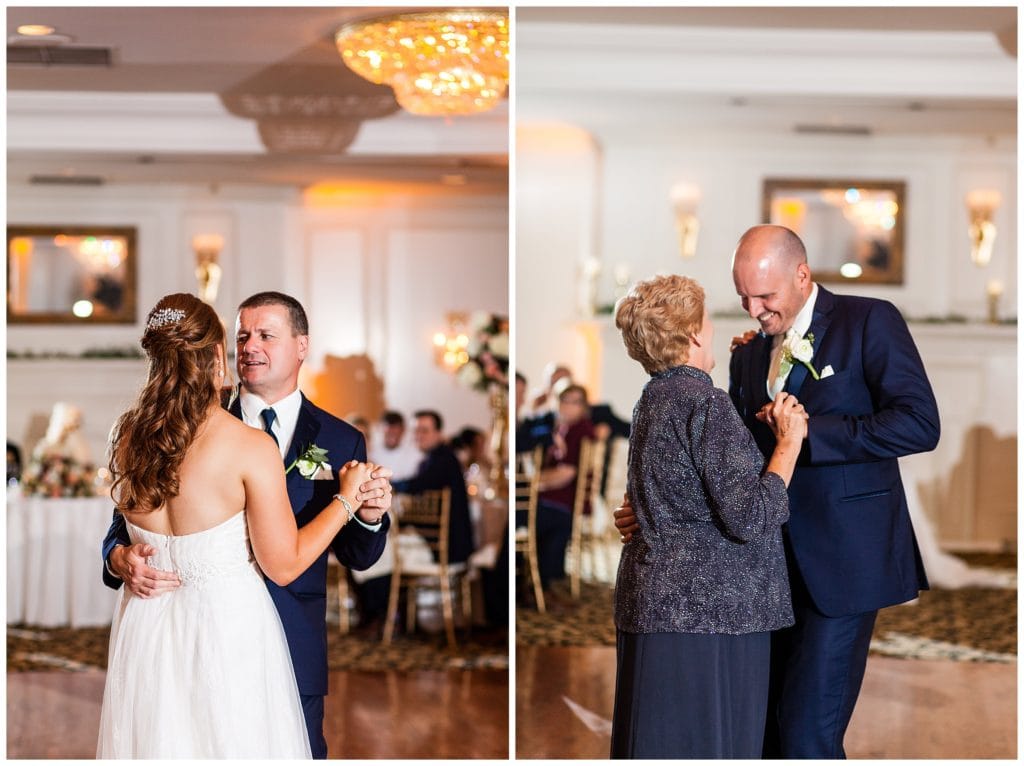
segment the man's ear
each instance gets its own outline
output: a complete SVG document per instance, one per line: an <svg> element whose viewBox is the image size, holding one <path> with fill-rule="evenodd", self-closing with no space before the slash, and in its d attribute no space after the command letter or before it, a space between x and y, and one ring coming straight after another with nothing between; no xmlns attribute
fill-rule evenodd
<svg viewBox="0 0 1024 766"><path fill-rule="evenodd" d="M309 336L307 335L298 335L298 355L301 362L305 359L308 352Z"/></svg>

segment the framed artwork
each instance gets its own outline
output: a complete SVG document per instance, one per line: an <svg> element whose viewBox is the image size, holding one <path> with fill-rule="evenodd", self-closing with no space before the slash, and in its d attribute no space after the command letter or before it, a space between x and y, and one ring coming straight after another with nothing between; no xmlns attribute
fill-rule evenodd
<svg viewBox="0 0 1024 766"><path fill-rule="evenodd" d="M905 218L905 183L901 181L769 178L764 181L762 222L786 226L798 234L805 244L812 273L816 281L836 283L853 282L891 284L902 284Z"/></svg>
<svg viewBox="0 0 1024 766"><path fill-rule="evenodd" d="M32 226L8 226L7 231L7 320L9 324L134 324L136 320L136 229L132 227Z"/></svg>

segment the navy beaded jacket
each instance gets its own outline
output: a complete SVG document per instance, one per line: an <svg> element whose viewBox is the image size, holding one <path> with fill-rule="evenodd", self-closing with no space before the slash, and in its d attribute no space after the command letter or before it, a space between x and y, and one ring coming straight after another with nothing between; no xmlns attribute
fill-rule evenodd
<svg viewBox="0 0 1024 766"><path fill-rule="evenodd" d="M780 476L762 472L766 461L725 391L715 388L708 374L691 366L680 366L652 375L635 407L630 441L627 489L641 530L624 547L619 566L615 594L615 621L618 629L630 633L676 632L737 634L770 631L794 624L781 529L789 515L786 488Z"/></svg>

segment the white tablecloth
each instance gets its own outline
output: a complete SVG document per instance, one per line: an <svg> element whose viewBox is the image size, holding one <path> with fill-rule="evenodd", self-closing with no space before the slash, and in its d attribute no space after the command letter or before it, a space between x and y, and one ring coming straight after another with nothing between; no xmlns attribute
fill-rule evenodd
<svg viewBox="0 0 1024 766"><path fill-rule="evenodd" d="M7 492L7 621L48 627L61 626L83 627L110 624L117 592L103 585L101 577L101 544L111 521L112 505L109 498L50 499L22 496L16 491Z"/></svg>

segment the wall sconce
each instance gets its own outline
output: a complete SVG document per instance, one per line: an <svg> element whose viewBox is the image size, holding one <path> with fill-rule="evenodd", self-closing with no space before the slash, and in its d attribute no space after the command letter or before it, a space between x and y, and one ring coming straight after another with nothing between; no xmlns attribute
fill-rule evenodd
<svg viewBox="0 0 1024 766"><path fill-rule="evenodd" d="M971 259L974 264L980 267L987 265L991 259L993 244L997 232L996 227L992 220L995 211L1001 203L1001 195L998 191L990 189L977 189L969 192L966 197L966 205L968 209L970 222L968 231L971 244Z"/></svg>
<svg viewBox="0 0 1024 766"><path fill-rule="evenodd" d="M469 361L469 337L466 329L468 325L469 315L464 312L448 312L446 316L447 330L435 332L433 339L436 364L449 372L455 372Z"/></svg>
<svg viewBox="0 0 1024 766"><path fill-rule="evenodd" d="M695 255L699 226L699 222L696 213L701 197L700 189L695 184L681 183L671 187L671 198L673 206L681 256L688 259Z"/></svg>
<svg viewBox="0 0 1024 766"><path fill-rule="evenodd" d="M191 243L195 256L196 263L195 274L199 285L198 298L211 305L215 303L221 277L222 270L218 263L220 253L224 244L224 237L218 234L200 234L193 237Z"/></svg>

